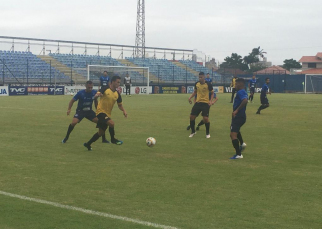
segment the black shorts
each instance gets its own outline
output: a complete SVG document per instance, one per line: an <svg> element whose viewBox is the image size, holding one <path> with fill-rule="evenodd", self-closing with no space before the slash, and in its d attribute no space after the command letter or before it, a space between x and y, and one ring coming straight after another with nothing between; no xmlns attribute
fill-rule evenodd
<svg viewBox="0 0 322 229"><path fill-rule="evenodd" d="M83 118L85 118L91 121L96 117L96 115L94 111L93 110L85 111L79 110L81 111L76 111L76 115L75 113L74 118L76 118L80 121L77 122L81 122Z"/></svg>
<svg viewBox="0 0 322 229"><path fill-rule="evenodd" d="M253 87L250 88L250 93L254 94L255 92L255 88Z"/></svg>
<svg viewBox="0 0 322 229"><path fill-rule="evenodd" d="M261 104L269 104L269 102L266 95L265 96L261 96L260 98Z"/></svg>
<svg viewBox="0 0 322 229"><path fill-rule="evenodd" d="M235 94L236 92L236 88L234 88L236 87L232 88L232 94Z"/></svg>
<svg viewBox="0 0 322 229"><path fill-rule="evenodd" d="M240 128L244 125L246 121L246 117L236 117L232 119L231 125L230 129L231 127L231 132L236 132L236 133L240 132Z"/></svg>
<svg viewBox="0 0 322 229"><path fill-rule="evenodd" d="M205 103L195 103L191 111L191 115L196 116L198 116L200 113L201 112L203 117L207 117L209 116L209 112L210 108L209 104Z"/></svg>
<svg viewBox="0 0 322 229"><path fill-rule="evenodd" d="M96 128L97 128L101 129L105 131L107 129L108 125L107 122L111 119L104 113L100 113L97 115L98 119L98 120Z"/></svg>

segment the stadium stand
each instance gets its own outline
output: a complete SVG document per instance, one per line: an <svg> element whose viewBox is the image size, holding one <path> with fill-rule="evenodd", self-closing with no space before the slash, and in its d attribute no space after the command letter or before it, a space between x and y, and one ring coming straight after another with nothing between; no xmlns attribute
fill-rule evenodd
<svg viewBox="0 0 322 229"><path fill-rule="evenodd" d="M57 81L68 81L69 77L62 73L39 58L35 55L30 52L10 51L4 51L0 50L0 65L1 69L4 69L4 75L8 83L9 82L15 82L15 79L19 80L20 79L27 79L31 82L38 82L44 80L48 81L49 78L55 79L55 76Z"/></svg>
<svg viewBox="0 0 322 229"><path fill-rule="evenodd" d="M203 66L194 61L188 60L180 60L179 62L198 72L204 72L205 74L209 73L211 77L212 75L213 81L221 81L221 75L219 73L215 72L214 72L210 69Z"/></svg>

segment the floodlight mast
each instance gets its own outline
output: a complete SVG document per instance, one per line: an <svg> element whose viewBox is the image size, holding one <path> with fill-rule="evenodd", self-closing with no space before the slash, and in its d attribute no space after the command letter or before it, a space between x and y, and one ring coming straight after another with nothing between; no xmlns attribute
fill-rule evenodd
<svg viewBox="0 0 322 229"><path fill-rule="evenodd" d="M137 9L137 16L136 31L135 50L135 57L140 58L145 58L145 0L138 0Z"/></svg>

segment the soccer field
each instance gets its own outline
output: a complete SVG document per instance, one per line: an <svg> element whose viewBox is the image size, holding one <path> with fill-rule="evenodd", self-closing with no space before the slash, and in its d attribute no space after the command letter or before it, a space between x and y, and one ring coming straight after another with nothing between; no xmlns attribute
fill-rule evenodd
<svg viewBox="0 0 322 229"><path fill-rule="evenodd" d="M131 97L123 97L123 103L129 117L125 119L116 105L111 116L115 122L116 138L124 141L124 145L103 144L100 139L92 145L93 151L88 151L82 144L90 139L97 130L94 124L85 119L76 126L66 144L61 144L73 115L66 115L70 96L13 96L0 98L0 118L1 122L0 143L0 228L10 229L61 228L96 228L126 229L131 228L201 228L321 228L322 222L322 153L322 118L321 95L282 94L272 94L269 98L271 106L259 115L254 114L259 106L259 94L255 94L254 102L247 105L247 121L241 131L248 148L243 152L244 159L236 160L229 160L235 153L229 136L232 107L229 94L218 94L219 101L210 109L210 139L205 139L205 126L201 127L197 134L192 138L188 138L190 132L186 130L192 105L188 103L188 95L135 95ZM157 144L152 149L145 145L146 137L156 137ZM76 102L73 107L73 114L76 108Z"/></svg>

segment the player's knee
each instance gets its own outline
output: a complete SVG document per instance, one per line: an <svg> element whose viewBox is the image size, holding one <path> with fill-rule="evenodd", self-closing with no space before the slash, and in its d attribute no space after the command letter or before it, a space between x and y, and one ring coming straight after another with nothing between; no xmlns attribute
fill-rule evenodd
<svg viewBox="0 0 322 229"><path fill-rule="evenodd" d="M78 122L73 121L71 124L73 127L77 125Z"/></svg>
<svg viewBox="0 0 322 229"><path fill-rule="evenodd" d="M190 116L190 121L196 120L195 119L195 117L191 115Z"/></svg>
<svg viewBox="0 0 322 229"><path fill-rule="evenodd" d="M104 135L105 131L106 130L100 129L99 128L98 135L100 136Z"/></svg>
<svg viewBox="0 0 322 229"><path fill-rule="evenodd" d="M207 117L203 117L203 119L204 123L208 123L209 122L209 118Z"/></svg>
<svg viewBox="0 0 322 229"><path fill-rule="evenodd" d="M115 123L111 120L108 122L108 126L112 128L114 128Z"/></svg>

